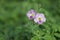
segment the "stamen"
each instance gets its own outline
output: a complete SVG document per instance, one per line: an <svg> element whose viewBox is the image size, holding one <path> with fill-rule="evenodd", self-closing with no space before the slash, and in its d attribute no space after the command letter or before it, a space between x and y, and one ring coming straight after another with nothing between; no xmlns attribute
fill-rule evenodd
<svg viewBox="0 0 60 40"><path fill-rule="evenodd" d="M41 18L38 18L38 20L41 20Z"/></svg>
<svg viewBox="0 0 60 40"><path fill-rule="evenodd" d="M31 14L31 16L34 16L34 14Z"/></svg>

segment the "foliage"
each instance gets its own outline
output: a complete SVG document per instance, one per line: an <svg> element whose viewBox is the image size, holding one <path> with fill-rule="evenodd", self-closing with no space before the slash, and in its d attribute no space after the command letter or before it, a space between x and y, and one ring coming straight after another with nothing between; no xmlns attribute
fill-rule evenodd
<svg viewBox="0 0 60 40"><path fill-rule="evenodd" d="M60 0L0 0L0 40L60 40ZM47 20L43 25L39 25L35 23L34 22L29 20L26 15L26 13L31 9L33 9L37 12L43 12L45 15Z"/></svg>

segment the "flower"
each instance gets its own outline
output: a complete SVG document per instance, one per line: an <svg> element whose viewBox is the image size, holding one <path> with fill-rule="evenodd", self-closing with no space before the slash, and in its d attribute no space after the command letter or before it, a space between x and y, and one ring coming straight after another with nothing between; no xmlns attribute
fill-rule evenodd
<svg viewBox="0 0 60 40"><path fill-rule="evenodd" d="M43 13L37 13L34 19L35 23L42 24L44 24L42 23L46 21L46 19Z"/></svg>
<svg viewBox="0 0 60 40"><path fill-rule="evenodd" d="M27 13L27 17L31 20L35 18L36 12L32 9Z"/></svg>

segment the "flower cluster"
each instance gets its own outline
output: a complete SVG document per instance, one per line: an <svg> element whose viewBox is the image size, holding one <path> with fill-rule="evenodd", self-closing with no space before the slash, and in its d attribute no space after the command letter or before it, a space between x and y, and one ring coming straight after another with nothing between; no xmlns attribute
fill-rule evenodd
<svg viewBox="0 0 60 40"><path fill-rule="evenodd" d="M46 20L46 19L43 13L36 13L35 10L31 9L27 14L27 16L30 20L34 19L34 22L39 24L43 24Z"/></svg>

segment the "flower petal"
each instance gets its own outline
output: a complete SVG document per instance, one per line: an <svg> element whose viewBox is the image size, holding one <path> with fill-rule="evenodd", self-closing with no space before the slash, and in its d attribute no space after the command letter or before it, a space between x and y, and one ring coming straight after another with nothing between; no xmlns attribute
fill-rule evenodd
<svg viewBox="0 0 60 40"><path fill-rule="evenodd" d="M39 21L36 19L34 19L35 23L37 23Z"/></svg>
<svg viewBox="0 0 60 40"><path fill-rule="evenodd" d="M39 21L38 24L43 24L43 22L41 21Z"/></svg>

